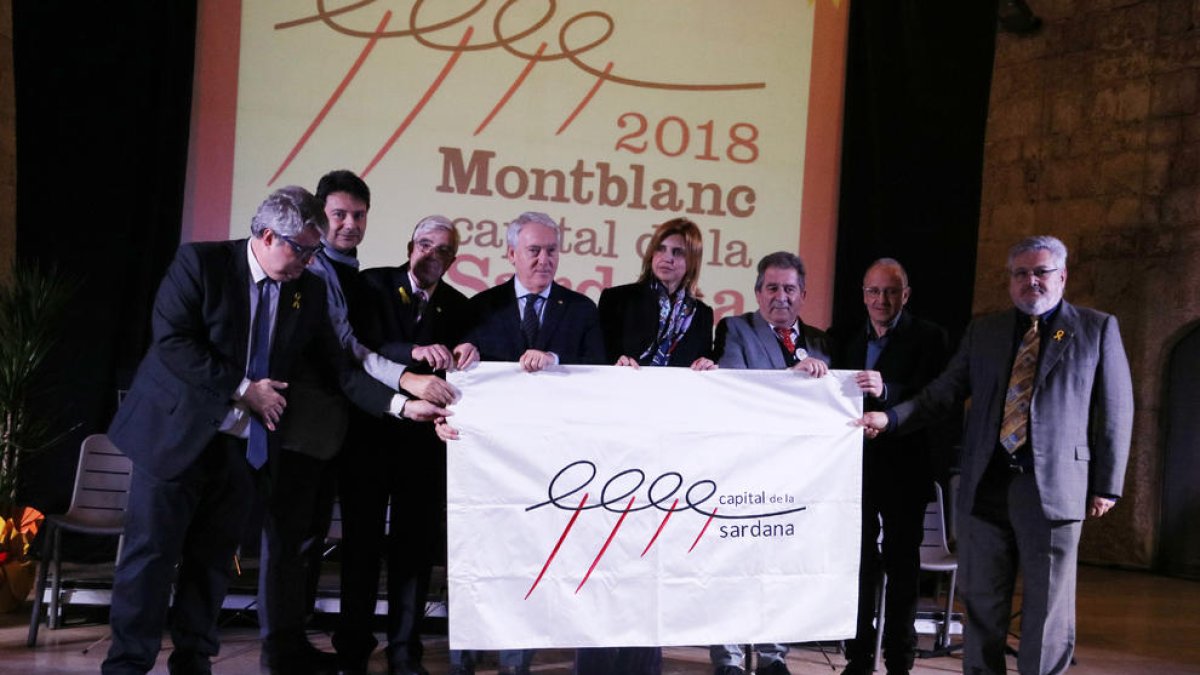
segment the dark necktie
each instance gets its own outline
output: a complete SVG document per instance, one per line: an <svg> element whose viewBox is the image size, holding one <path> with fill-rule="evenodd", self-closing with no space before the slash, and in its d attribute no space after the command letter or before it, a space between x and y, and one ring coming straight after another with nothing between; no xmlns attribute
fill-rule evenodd
<svg viewBox="0 0 1200 675"><path fill-rule="evenodd" d="M542 299L538 294L530 293L525 296L525 305L521 323L521 329L526 341L526 346L531 349L536 341L540 326L538 307Z"/></svg>
<svg viewBox="0 0 1200 675"><path fill-rule="evenodd" d="M1011 454L1027 442L1028 434L1029 412L1040 347L1038 332L1038 319L1034 317L1031 326L1024 335L1014 361L1006 394L1004 413L1000 436L1000 444Z"/></svg>
<svg viewBox="0 0 1200 675"><path fill-rule="evenodd" d="M795 358L796 346L792 335L792 331L790 327L775 327L774 329L781 341L790 360Z"/></svg>
<svg viewBox="0 0 1200 675"><path fill-rule="evenodd" d="M271 288L274 282L268 278L258 282L259 294L252 330L252 338L246 378L253 382L265 378L269 375L270 348L270 306ZM251 416L247 447L247 460L253 468L259 469L267 462L267 430L259 416Z"/></svg>
<svg viewBox="0 0 1200 675"><path fill-rule="evenodd" d="M420 322L428 303L426 292L420 289L416 289L413 294L415 302L415 321Z"/></svg>

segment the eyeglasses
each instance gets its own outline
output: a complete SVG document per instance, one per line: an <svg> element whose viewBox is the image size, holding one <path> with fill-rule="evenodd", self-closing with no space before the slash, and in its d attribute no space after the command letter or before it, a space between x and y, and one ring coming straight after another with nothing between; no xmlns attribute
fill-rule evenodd
<svg viewBox="0 0 1200 675"><path fill-rule="evenodd" d="M423 254L435 251L438 256L444 258L450 258L455 256L455 249L448 245L436 246L431 240L425 239L419 239L414 242L415 248Z"/></svg>
<svg viewBox="0 0 1200 675"><path fill-rule="evenodd" d="M323 243L318 243L310 247L303 246L287 235L280 233L275 233L279 238L289 245L298 258L307 262L324 248Z"/></svg>
<svg viewBox="0 0 1200 675"><path fill-rule="evenodd" d="M1035 277L1041 281L1047 280L1051 274L1058 272L1060 268L1036 268L1032 269L1018 268L1010 271L1011 278L1016 281L1020 281L1028 277Z"/></svg>
<svg viewBox="0 0 1200 675"><path fill-rule="evenodd" d="M899 287L888 287L884 288L876 287L863 287L864 294L867 298L876 299L885 296L893 299L902 297L904 289Z"/></svg>

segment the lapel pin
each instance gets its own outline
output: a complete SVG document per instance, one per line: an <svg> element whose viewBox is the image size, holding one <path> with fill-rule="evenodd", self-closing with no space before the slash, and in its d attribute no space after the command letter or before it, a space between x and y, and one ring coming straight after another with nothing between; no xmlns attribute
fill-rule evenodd
<svg viewBox="0 0 1200 675"><path fill-rule="evenodd" d="M398 287L398 292L401 298L403 304L410 304L410 299L409 295L406 290L402 287Z"/></svg>
<svg viewBox="0 0 1200 675"><path fill-rule="evenodd" d="M437 313L441 313L442 312L442 308L440 306L438 306L434 308Z"/></svg>
<svg viewBox="0 0 1200 675"><path fill-rule="evenodd" d="M1061 342L1065 335L1065 330L1059 329L1054 333L1053 338L1056 342Z"/></svg>
<svg viewBox="0 0 1200 675"><path fill-rule="evenodd" d="M293 294L292 305L292 309L300 309L301 293L297 292Z"/></svg>

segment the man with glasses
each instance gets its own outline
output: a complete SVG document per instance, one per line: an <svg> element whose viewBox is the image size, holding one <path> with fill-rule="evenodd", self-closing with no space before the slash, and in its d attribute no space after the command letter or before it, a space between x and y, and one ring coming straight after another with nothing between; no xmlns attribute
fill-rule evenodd
<svg viewBox="0 0 1200 675"><path fill-rule="evenodd" d="M372 628L378 591L381 560L387 559L387 656L391 675L424 675L420 629L426 603L430 574L437 553L446 549L441 536L445 501L445 444L437 436L431 424L408 421L363 419L354 423L353 438L341 457L340 492L343 535L341 550L341 616L333 640L345 673L366 673L369 657L377 643ZM471 322L465 295L442 280L457 255L459 236L451 220L436 214L418 221L408 245L408 261L401 266L369 269L361 273L364 337L372 341L380 354L427 376L470 366L479 359L476 347L462 340Z"/></svg>
<svg viewBox="0 0 1200 675"><path fill-rule="evenodd" d="M1133 398L1130 371L1115 317L1062 300L1067 274L1067 251L1060 239L1039 235L1017 242L1008 255L1009 293L1015 309L982 316L969 325L958 350L943 373L915 397L883 412L867 412L861 421L869 438L883 432L907 433L971 400L962 444L958 545L962 595L967 611L963 672L1004 674L1006 667L1004 651L1011 615L1011 604L1018 568L1023 580L1018 670L1023 673L1066 673L1074 648L1077 550L1083 518L1103 516L1121 495L1132 430Z"/></svg>
<svg viewBox="0 0 1200 675"><path fill-rule="evenodd" d="M219 651L216 618L232 576L233 556L260 486L266 483L280 444L279 424L290 416L289 383L302 364L327 363L347 397L371 414L445 414L429 404L409 408L407 400L363 374L344 359L328 320L324 285L304 268L319 248L324 216L317 201L301 187L287 187L270 194L253 216L250 239L181 245L156 295L152 321L153 341L108 432L115 445L131 458L134 468L126 517L124 548L115 573L111 611L112 645L101 670L108 675L147 672L153 668L167 623L175 646L168 663L171 673L210 674L212 657ZM294 664L293 673L313 672L308 664ZM168 623L167 612L174 585L174 602Z"/></svg>
<svg viewBox="0 0 1200 675"><path fill-rule="evenodd" d="M262 641L261 664L269 672L293 673L299 664L313 672L336 672L337 656L313 648L305 634L305 624L314 604L326 534L329 529L337 482L334 460L341 450L349 428L367 424L370 416L354 412L339 387L336 375L319 360L299 367L291 382L288 395L291 414L282 422L280 449L271 465L271 484L265 509L257 607ZM405 364L378 354L360 342L362 291L356 254L365 234L371 193L364 182L352 172L338 169L321 177L316 194L328 223L309 269L324 281L329 320L347 361L357 364L382 385L394 390L405 390L438 406L447 404L454 398L451 390L441 379L408 371ZM411 403L410 416L418 416L417 407L429 405L423 401Z"/></svg>
<svg viewBox="0 0 1200 675"><path fill-rule="evenodd" d="M933 498L932 438L921 432L902 436L887 436L865 440L863 460L861 546L857 634L846 646L848 664L842 675L870 675L874 670L875 633L874 606L881 572L887 575L883 645L885 669L889 675L907 674L913 665L917 640L914 625L917 607L920 562L919 551L924 533L924 514L927 502ZM948 351L946 332L936 325L912 315L905 307L911 294L906 271L898 261L884 257L871 264L863 278L863 299L869 320L836 337L835 368L859 371L855 377L865 396L864 409L878 411L912 398L942 370ZM882 527L883 541L877 545Z"/></svg>

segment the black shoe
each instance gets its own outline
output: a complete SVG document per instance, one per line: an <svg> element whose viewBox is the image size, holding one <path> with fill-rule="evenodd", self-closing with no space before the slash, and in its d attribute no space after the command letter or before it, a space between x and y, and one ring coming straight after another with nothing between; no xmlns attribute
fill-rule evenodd
<svg viewBox="0 0 1200 675"><path fill-rule="evenodd" d="M448 675L475 675L474 667L467 665L451 665Z"/></svg>
<svg viewBox="0 0 1200 675"><path fill-rule="evenodd" d="M269 675L336 675L340 672L338 656L333 653L321 651L306 641L298 646L283 652L263 650L260 655L260 672Z"/></svg>
<svg viewBox="0 0 1200 675"><path fill-rule="evenodd" d="M210 658L204 656L200 656L193 653L189 654L175 650L168 659L168 672L172 675L212 675Z"/></svg>
<svg viewBox="0 0 1200 675"><path fill-rule="evenodd" d="M714 675L744 675L744 671L741 667L725 665L723 666L718 666L714 671Z"/></svg>
<svg viewBox="0 0 1200 675"><path fill-rule="evenodd" d="M407 662L390 664L388 671L389 675L430 675L428 671L419 664L414 664Z"/></svg>
<svg viewBox="0 0 1200 675"><path fill-rule="evenodd" d="M864 664L860 662L851 660L853 661L848 662L841 675L872 675L873 671L873 664Z"/></svg>
<svg viewBox="0 0 1200 675"><path fill-rule="evenodd" d="M755 675L790 675L790 671L782 660L769 661L768 663L755 669Z"/></svg>

